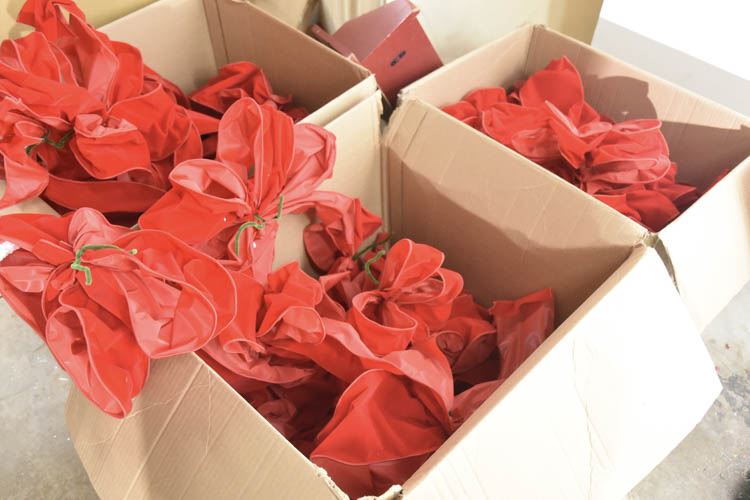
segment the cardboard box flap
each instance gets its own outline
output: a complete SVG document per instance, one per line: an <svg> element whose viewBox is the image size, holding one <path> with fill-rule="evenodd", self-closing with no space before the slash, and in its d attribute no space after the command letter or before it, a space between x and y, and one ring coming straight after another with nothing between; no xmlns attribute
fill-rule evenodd
<svg viewBox="0 0 750 500"><path fill-rule="evenodd" d="M217 74L218 66L214 54L202 0L162 0L147 6L100 28L100 30L114 40L130 43L141 51L144 61L155 70L175 83L186 92L192 92Z"/></svg>
<svg viewBox="0 0 750 500"><path fill-rule="evenodd" d="M103 498L143 499L148 498L273 498L282 490L289 498L334 499L343 497L323 471L312 464L289 443L235 391L194 354L153 361L149 382L136 400L132 413L121 421L104 414L77 391L71 391L66 409L66 418L73 443L97 493Z"/></svg>
<svg viewBox="0 0 750 500"><path fill-rule="evenodd" d="M713 187L682 215L659 233L674 273L675 282L698 328L702 330L744 286L750 276L750 240L747 236L750 232L750 158L729 173L725 179Z"/></svg>
<svg viewBox="0 0 750 500"><path fill-rule="evenodd" d="M640 247L509 379L404 486L408 498L421 499L448 498L621 498L670 452L700 420L722 389L708 354L654 250Z"/></svg>
<svg viewBox="0 0 750 500"><path fill-rule="evenodd" d="M241 60L249 60L264 69L269 79L273 83L275 92L282 95L290 94L298 98L298 103L311 110L315 110L342 94L370 75L367 70L247 2L231 0L203 0L210 20L216 14L221 31L221 39L217 33L214 19L209 22L217 61L220 65Z"/></svg>
<svg viewBox="0 0 750 500"><path fill-rule="evenodd" d="M431 244L445 252L447 267L460 271L472 285L470 289L482 302L503 298L514 298L544 287L551 287L556 291L559 318L563 319L580 305L627 257L635 245L649 234L644 228L630 220L614 216L613 209L581 193L573 186L559 180L554 175L507 148L499 148L492 139L476 133L448 115L421 101L409 99L394 114L385 137L390 203L391 228L395 235ZM496 280L482 279L488 272L503 277Z"/></svg>
<svg viewBox="0 0 750 500"><path fill-rule="evenodd" d="M337 40L341 45L349 49L360 61L364 61L370 54L408 18L417 14L420 10L408 1L396 1L385 4L381 7L365 13L346 22L333 34L333 38Z"/></svg>
<svg viewBox="0 0 750 500"><path fill-rule="evenodd" d="M600 112L616 121L638 118L657 118L663 121L662 130L670 147L671 157L679 165L679 180L707 189L723 170L734 167L750 154L750 119L626 63L615 59L574 39L540 26L527 26L474 51L407 87L401 93L401 99L416 98L441 107L457 102L467 93L478 88L493 86L510 87L546 66L551 60L566 56L573 62L581 75L585 91L586 100Z"/></svg>
<svg viewBox="0 0 750 500"><path fill-rule="evenodd" d="M750 154L750 120L729 109L649 73L588 46L574 39L541 26L535 26L525 69L526 77L545 67L551 60L566 56L572 61L581 75L587 101L601 113L618 122L630 119L657 118L663 122L662 131L669 145L671 158L679 167L678 180L706 189L713 184L719 174L725 170L736 166Z"/></svg>
<svg viewBox="0 0 750 500"><path fill-rule="evenodd" d="M380 189L382 172L380 158L380 122L378 118L382 111L382 95L377 92L328 124L325 128L336 136L336 162L333 172L333 177L320 185L319 190L335 191L359 198L365 208L379 216L383 216L383 202ZM278 231L274 268L292 261L299 261L303 269L308 272L313 271L305 252L302 234L311 219L305 214L300 215L285 215L281 220Z"/></svg>
<svg viewBox="0 0 750 500"><path fill-rule="evenodd" d="M130 43L139 48L148 65L179 85L187 93L192 92L217 74L218 68L228 63L244 60L252 62L264 70L275 92L281 95L293 94L296 102L312 112L305 120L323 126L357 103L373 94L377 89L375 78L364 68L338 54L248 2L229 0L160 0L100 29L112 38Z"/></svg>
<svg viewBox="0 0 750 500"><path fill-rule="evenodd" d="M406 87L399 94L399 100L420 99L439 108L457 102L470 91L479 88L495 86L510 86L526 77L526 60L534 31L534 26L527 26L510 33L494 42L479 48L438 69Z"/></svg>

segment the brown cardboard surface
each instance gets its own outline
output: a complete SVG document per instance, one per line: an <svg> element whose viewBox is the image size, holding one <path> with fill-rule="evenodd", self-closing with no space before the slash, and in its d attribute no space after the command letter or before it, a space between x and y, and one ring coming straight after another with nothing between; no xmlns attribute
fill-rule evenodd
<svg viewBox="0 0 750 500"><path fill-rule="evenodd" d="M286 0L282 1L276 0L245 0L252 3L293 27L304 32L309 28L319 10L318 0Z"/></svg>
<svg viewBox="0 0 750 500"><path fill-rule="evenodd" d="M364 207L379 216L383 216L383 203L380 195L381 171L379 148L380 124L379 117L382 111L382 99L380 93L376 93L360 103L343 115L329 123L325 128L336 135L336 164L332 178L322 183L319 189L346 193L360 198ZM282 265L294 260L299 261L307 272L312 271L306 256L301 236L310 219L305 215L286 215L281 219L277 239L285 243L276 247L275 266Z"/></svg>
<svg viewBox="0 0 750 500"><path fill-rule="evenodd" d="M161 0L101 28L110 37L130 43L140 49L147 64L182 87L187 92L194 90L216 74L218 68L226 63L247 60L256 64L264 70L277 94L293 94L297 103L308 108L312 113L306 120L320 125L324 125L376 91L377 87L374 79L367 70L343 57L250 3L231 0Z"/></svg>
<svg viewBox="0 0 750 500"><path fill-rule="evenodd" d="M668 454L700 420L721 389L712 362L655 251L640 247L486 402L404 486L407 499L483 498L620 499ZM490 280L501 279L488 274Z"/></svg>
<svg viewBox="0 0 750 500"><path fill-rule="evenodd" d="M135 401L132 413L122 421L108 417L75 390L71 391L66 409L66 418L73 443L100 498L137 499L184 498L275 498L281 490L289 498L337 499L334 487L329 485L323 473L285 441L272 426L194 354L153 362L148 385Z"/></svg>
<svg viewBox="0 0 750 500"><path fill-rule="evenodd" d="M480 134L463 134L464 124L418 100L406 100L395 112L385 139L390 189L391 228L397 236L408 236L419 241L431 242L446 253L448 267L461 270L475 295L486 303L494 299L511 299L544 287L552 287L556 293L559 319L568 316L627 258L635 244L647 234L638 224L616 224L614 210L590 197L582 196L573 185L557 181L557 177L506 148L498 148L493 140ZM489 274L500 277L496 280L481 279Z"/></svg>
<svg viewBox="0 0 750 500"><path fill-rule="evenodd" d="M470 90L488 86L509 86L545 66L552 59L567 55L581 72L587 100L597 109L617 121L636 118L658 118L664 122L663 131L670 148L671 157L679 166L678 180L694 184L703 189L708 188L723 170L734 167L736 172L726 178L702 199L659 233L646 240L659 249L698 327L702 329L740 289L750 278L750 248L745 223L750 217L750 208L742 180L749 177L750 162L743 162L750 154L750 119L596 50L570 38L540 26L526 26L455 61L408 87L400 94L403 102L414 98L430 105L430 113L441 113L437 108L457 101ZM610 230L633 224L627 217L613 212ZM481 134L462 124L454 133L460 138ZM555 213L541 215L540 225L554 224ZM581 204L567 214L577 218L583 213ZM584 192L576 192L575 197L589 197ZM556 185L565 185L565 180L554 179ZM527 164L531 169L543 170L538 165ZM497 149L508 150L504 146L494 143ZM576 239L570 238L569 243L574 246Z"/></svg>

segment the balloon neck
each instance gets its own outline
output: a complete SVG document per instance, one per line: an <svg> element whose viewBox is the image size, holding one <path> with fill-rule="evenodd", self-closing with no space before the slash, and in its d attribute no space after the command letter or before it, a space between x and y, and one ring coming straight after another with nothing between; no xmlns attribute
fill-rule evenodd
<svg viewBox="0 0 750 500"><path fill-rule="evenodd" d="M33 149L42 144L47 144L53 147L58 150L62 150L67 144L74 134L74 129L67 131L57 142L49 138L50 132L48 129L42 137L40 142L38 143L27 146L25 151L27 155L31 155Z"/></svg>
<svg viewBox="0 0 750 500"><path fill-rule="evenodd" d="M116 249L134 255L139 251L136 249L132 249L128 251L120 247L113 245L108 245L104 244L100 245L94 244L89 245L84 245L76 252L74 261L71 263L70 268L74 270L83 272L85 277L85 283L87 286L91 285L93 281L91 268L81 263L84 254L87 250Z"/></svg>
<svg viewBox="0 0 750 500"><path fill-rule="evenodd" d="M266 220L260 215L256 214L253 221L249 221L244 223L239 227L235 237L234 247L236 256L239 256L241 239L243 232L247 229L251 227L257 230L263 230L266 226ZM282 194L279 198L277 213L273 219L276 220L280 219L283 209L284 196Z"/></svg>
<svg viewBox="0 0 750 500"><path fill-rule="evenodd" d="M386 238L381 241L376 238L373 242L360 250L352 256L352 260L358 260L362 258L366 253L374 249L378 246L388 243L391 238L389 234Z"/></svg>

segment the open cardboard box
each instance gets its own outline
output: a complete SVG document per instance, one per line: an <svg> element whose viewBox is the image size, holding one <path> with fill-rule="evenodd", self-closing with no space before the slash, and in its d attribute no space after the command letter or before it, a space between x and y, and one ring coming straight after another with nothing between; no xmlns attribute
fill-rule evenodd
<svg viewBox="0 0 750 500"><path fill-rule="evenodd" d="M573 285L556 289L561 324L552 335L435 454L406 484L393 488L384 498L530 498L620 498L669 453L702 417L720 390L713 364L655 250L642 245L631 250L624 263L605 279L592 278L585 272L569 272L566 259L546 261L551 282L555 272L564 272ZM71 438L97 492L103 498L282 498L335 499L346 498L324 472L306 459L196 355L153 361L150 379L127 418L119 421L102 413L75 390L71 392L66 412ZM482 302L525 294L528 271L542 263L533 252L519 261L506 211L498 210L488 186L498 187L503 173L492 166L503 159L503 152L479 137L462 145L443 135L442 139L458 152L472 152L472 156L435 156L436 145L406 126L409 110L400 111L386 139L385 158L388 165L390 214L397 237L410 237L445 250L449 267L463 273L467 286ZM372 121L370 130L355 130L353 119L366 101L326 126L342 141L358 136L371 147L370 155L338 155L331 186L362 197L382 193L377 121ZM300 234L287 234L277 239L277 249L300 239ZM340 181L355 176L366 177L367 184L343 185ZM507 188L524 190L523 177ZM523 203L513 210L522 213L534 207ZM601 217L594 206L591 218Z"/></svg>
<svg viewBox="0 0 750 500"><path fill-rule="evenodd" d="M523 259L562 263L561 274L551 276L553 286L576 287L566 276L576 270L583 270L592 278L603 278L624 260L633 246L643 243L658 250L698 328L703 330L750 278L750 159L750 119L613 58L579 42L540 26L526 26L445 66L401 91L402 107L410 109L405 126L414 127L416 134L451 135L455 144L482 134L441 112L438 108L458 101L471 90L491 86L509 87L547 65L549 61L565 55L577 66L584 83L586 98L597 110L617 121L639 118L657 118L663 121L662 129L678 167L678 180L707 189L725 169L734 169L684 213L657 234L648 230L502 145L484 137L503 152L503 159L493 166L504 173L496 186L487 186L489 194L510 197L496 206L508 218L522 218L511 225L518 230L517 245L524 248ZM532 287L547 275L548 265L529 271L536 278L528 283ZM514 193L506 188L522 175L528 188ZM460 154L441 142L444 154Z"/></svg>
<svg viewBox="0 0 750 500"><path fill-rule="evenodd" d="M445 250L448 266L462 273L470 290L484 303L496 298L514 298L542 285L556 288L559 328L439 451L405 485L390 489L389 497L405 494L408 498L481 497L619 498L660 462L695 425L721 390L713 365L656 252L644 245L608 249L595 240L566 243L570 228L546 228L550 239L559 238L559 254L540 254L516 242L536 222L538 205L557 188L542 172L519 170L513 180L498 166L509 154L478 134L456 142L450 122L439 120L429 127L411 105L397 111L386 140L381 171L380 122L375 112L380 98L372 95L325 126L337 136L338 152L334 176L324 187L360 197L369 209L389 207L384 214L398 237L410 237ZM150 379L129 416L120 421L103 414L74 389L65 412L71 438L98 494L103 498L281 498L338 499L344 496L324 471L307 460L196 355L187 355L153 362ZM277 243L286 258L306 259L299 245L303 219L284 217ZM580 218L581 227L591 220L606 230L607 209L589 200L590 210ZM593 274L588 266L571 267L570 255L589 256L599 271ZM608 267L593 257L603 252L618 263ZM537 192L531 201L522 195Z"/></svg>
<svg viewBox="0 0 750 500"><path fill-rule="evenodd" d="M452 129L445 129L435 137L421 135L409 106L399 111L387 138L384 158L389 168L381 171L380 94L365 95L347 111L313 91L312 74L305 74L303 87L272 68L274 58L262 60L235 47L231 53L261 63L279 93L294 92L300 103L318 109L310 118L340 115L324 124L338 138L335 176L322 187L360 197L367 208L380 213L386 205L395 235L429 243L447 252L448 266L464 274L468 288L482 301L516 297L537 286L554 286L562 325L435 455L402 487L393 488L389 495L431 499L441 497L489 497L618 498L630 489L691 430L720 391L713 365L655 251L642 245L613 249L622 264L592 275L586 266L575 270L566 256L583 252L593 256L601 250L596 241L562 243L558 255L517 249L520 217L534 223L538 205L521 195L538 188L520 173L516 182L495 166L509 154L477 135L455 143ZM127 418L120 420L105 415L73 389L66 408L66 418L73 443L97 492L102 498L285 498L334 499L344 496L324 473L293 448L275 429L194 354L154 361L149 381ZM212 53L205 48L209 32L192 29L213 24L198 0L164 0L105 28L109 35L143 46L146 62L189 89L216 70ZM252 20L265 19L252 39L254 45L263 46L259 33L275 26L280 40L284 31L264 14L245 4L208 0L206 6L230 9L226 26L253 27ZM300 241L304 218L284 217L276 248L286 249L278 260L304 259ZM582 220L605 220L610 214L594 203ZM501 185L517 203L496 205ZM546 178L540 178L540 197L557 188ZM19 209L41 211L38 200ZM437 155L443 149L471 154ZM546 268L547 278L535 272ZM299 48L283 57L299 55ZM556 278L564 273L567 284Z"/></svg>
<svg viewBox="0 0 750 500"><path fill-rule="evenodd" d="M244 60L252 62L264 70L275 93L282 95L293 94L296 103L312 112L306 121L320 125L324 125L362 100L372 95L377 89L374 77L363 67L347 59L246 1L240 0L160 0L101 28L112 39L128 42L140 50L146 63L164 76L175 82L186 92L191 92L217 74L218 68L228 63Z"/></svg>

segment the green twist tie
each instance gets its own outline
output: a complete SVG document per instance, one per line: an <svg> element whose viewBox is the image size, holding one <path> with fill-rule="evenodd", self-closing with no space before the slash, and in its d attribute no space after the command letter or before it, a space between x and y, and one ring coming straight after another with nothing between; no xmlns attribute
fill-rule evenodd
<svg viewBox="0 0 750 500"><path fill-rule="evenodd" d="M371 269L371 265L375 262L381 258L386 254L386 250L382 250L377 253L371 258L364 263L364 269L368 277L378 286L380 285L380 281L374 276Z"/></svg>
<svg viewBox="0 0 750 500"><path fill-rule="evenodd" d="M382 241L378 241L377 239L370 244L360 250L352 256L352 260L358 260L362 258L365 254L380 245L386 244L391 238L391 236L389 236Z"/></svg>
<svg viewBox="0 0 750 500"><path fill-rule="evenodd" d="M128 251L115 245L85 245L76 252L75 259L71 264L70 268L77 271L82 271L85 276L85 283L88 287L93 282L91 268L88 266L81 264L81 262L84 253L88 250L111 249L115 249L123 251L133 255L137 254L137 249L132 249Z"/></svg>
<svg viewBox="0 0 750 500"><path fill-rule="evenodd" d="M42 137L39 143L30 145L25 148L26 154L30 156L33 149L42 144L48 144L54 147L55 149L62 150L73 136L75 131L71 129L62 136L59 141L54 141L49 138L50 132L48 129Z"/></svg>
<svg viewBox="0 0 750 500"><path fill-rule="evenodd" d="M261 230L265 228L266 222L264 218L256 214L254 217L254 221L245 222L239 227L236 235L234 244L235 254L239 256L241 236L247 228L252 227L257 230ZM280 219L282 214L284 198L282 194L279 199L277 213L274 217L274 219Z"/></svg>

